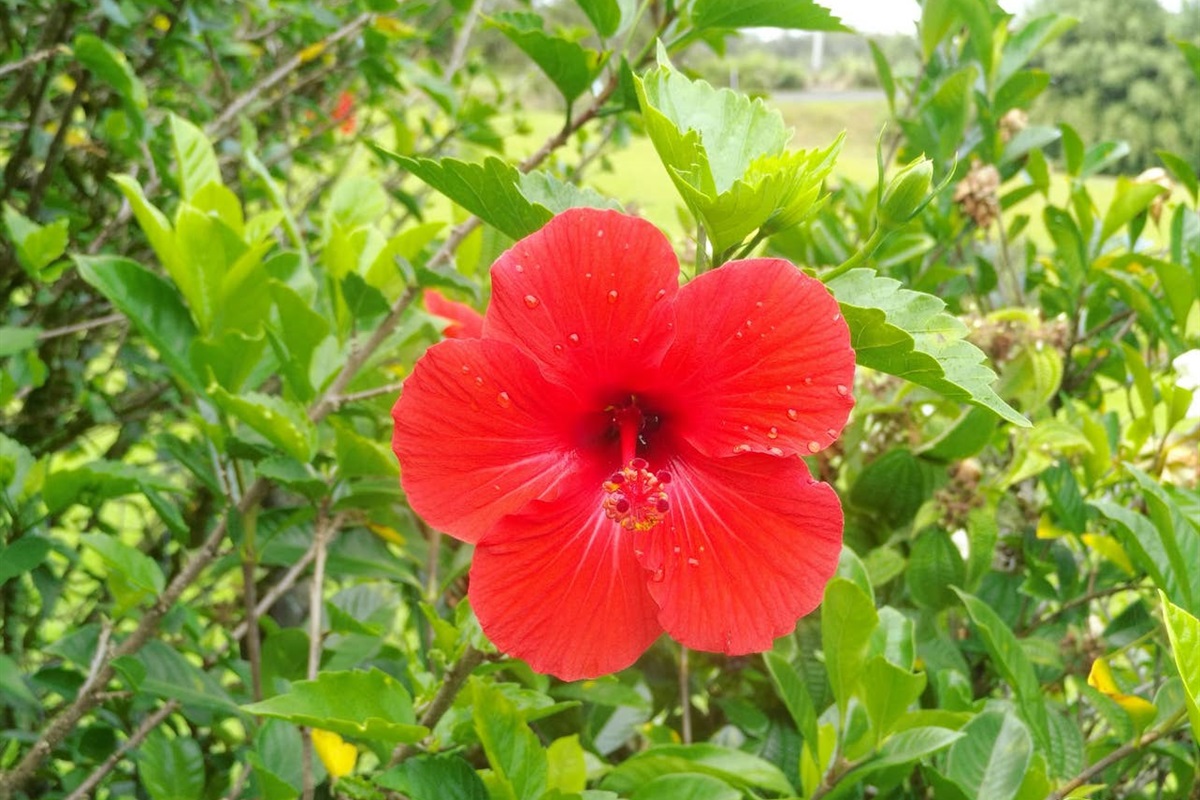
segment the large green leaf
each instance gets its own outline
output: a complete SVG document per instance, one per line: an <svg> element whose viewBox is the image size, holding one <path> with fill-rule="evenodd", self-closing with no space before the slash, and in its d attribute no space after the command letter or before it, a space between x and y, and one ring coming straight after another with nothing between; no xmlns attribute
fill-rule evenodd
<svg viewBox="0 0 1200 800"><path fill-rule="evenodd" d="M1020 642L994 609L983 601L967 593L956 589L988 652L995 668L1016 694L1018 708L1024 720L1029 726L1039 748L1049 759L1052 750L1049 719L1042 694L1042 686Z"/></svg>
<svg viewBox="0 0 1200 800"><path fill-rule="evenodd" d="M671 774L657 777L637 789L632 795L630 800L738 800L743 797L742 793L723 781L711 776L702 774Z"/></svg>
<svg viewBox="0 0 1200 800"><path fill-rule="evenodd" d="M1172 603L1160 591L1160 597L1169 640L1177 669L1183 682L1186 705L1194 737L1200 737L1200 619Z"/></svg>
<svg viewBox="0 0 1200 800"><path fill-rule="evenodd" d="M813 702L804 681L794 667L782 656L773 652L769 652L764 655L764 662L780 696L793 719L806 745L815 753L817 745L817 717Z"/></svg>
<svg viewBox="0 0 1200 800"><path fill-rule="evenodd" d="M600 54L571 40L549 34L543 30L541 16L527 12L501 12L489 22L532 59L561 92L568 105L587 90L602 64Z"/></svg>
<svg viewBox="0 0 1200 800"><path fill-rule="evenodd" d="M900 765L910 764L950 746L962 737L961 733L945 728L933 726L909 728L889 737L879 749L876 755L860 768L852 773L852 778L846 782L850 785L854 785L854 779L860 780L869 774Z"/></svg>
<svg viewBox="0 0 1200 800"><path fill-rule="evenodd" d="M199 800L203 795L205 780L204 758L198 743L190 737L168 736L160 729L151 732L138 749L137 761L139 782L153 800Z"/></svg>
<svg viewBox="0 0 1200 800"><path fill-rule="evenodd" d="M991 387L996 377L979 349L964 339L968 329L960 320L945 312L945 303L935 296L902 288L898 281L880 276L870 269L861 268L852 270L828 282L850 327L852 343L859 364L906 379L936 391L951 399L968 402L988 409L1007 420L1021 426L1030 426L1028 420L999 397Z"/></svg>
<svg viewBox="0 0 1200 800"><path fill-rule="evenodd" d="M737 750L704 743L705 744L657 746L639 753L624 761L607 775L602 782L603 788L627 795L660 776L679 773L697 773L715 777L735 787L762 789L788 796L794 795L794 791L784 774L773 764L757 756Z"/></svg>
<svg viewBox="0 0 1200 800"><path fill-rule="evenodd" d="M1194 561L1188 561L1173 528L1169 523L1157 524L1149 518L1123 504L1108 500L1098 500L1092 504L1105 517L1116 524L1113 529L1124 548L1137 565L1148 573L1156 586L1183 607L1191 609L1195 600L1193 583L1197 578Z"/></svg>
<svg viewBox="0 0 1200 800"><path fill-rule="evenodd" d="M51 548L51 541L47 538L36 535L25 535L9 544L0 543L0 586L11 579L36 568L44 561Z"/></svg>
<svg viewBox="0 0 1200 800"><path fill-rule="evenodd" d="M597 31L603 37L611 37L623 31L633 20L636 10L636 3L632 0L576 0L577 4L582 8Z"/></svg>
<svg viewBox="0 0 1200 800"><path fill-rule="evenodd" d="M317 440L315 427L309 419L304 408L297 403L281 397L254 392L234 396L217 385L209 389L215 401L230 416L242 422L298 461L308 462L316 452Z"/></svg>
<svg viewBox="0 0 1200 800"><path fill-rule="evenodd" d="M1033 742L1025 725L1015 715L993 711L986 711L971 720L961 731L966 735L952 746L947 757L946 776L960 786L970 797L987 798L991 800L1013 800L1021 785L1033 754Z"/></svg>
<svg viewBox="0 0 1200 800"><path fill-rule="evenodd" d="M546 753L516 706L499 689L482 681L472 680L472 704L474 727L496 777L502 797L506 800L536 800L546 791L549 766Z"/></svg>
<svg viewBox="0 0 1200 800"><path fill-rule="evenodd" d="M398 681L378 669L320 673L315 680L296 681L288 692L242 707L247 712L255 715L286 720L296 724L320 728L343 735L387 743L416 742L428 735L428 729L416 724L410 695Z"/></svg>
<svg viewBox="0 0 1200 800"><path fill-rule="evenodd" d="M409 759L396 768L381 775L377 782L380 787L403 793L412 800L489 800L490 796L485 785L471 765L460 756L455 754L425 756Z"/></svg>
<svg viewBox="0 0 1200 800"><path fill-rule="evenodd" d="M851 696L857 687L866 662L867 647L878 622L878 615L872 598L851 581L843 578L836 578L827 585L821 608L821 623L822 645L830 684L839 709L844 712Z"/></svg>
<svg viewBox="0 0 1200 800"><path fill-rule="evenodd" d="M179 295L169 283L131 260L113 256L88 257L76 255L74 259L82 278L107 298L116 309L124 313L157 351L161 360L180 381L197 390L202 385L186 355L198 332Z"/></svg>
<svg viewBox="0 0 1200 800"><path fill-rule="evenodd" d="M714 28L733 28L768 27L816 31L851 32L840 19L832 14L830 10L810 0L740 0L733 2L726 0L697 0L692 11L693 24L697 29Z"/></svg>
<svg viewBox="0 0 1200 800"><path fill-rule="evenodd" d="M144 467L117 461L97 460L74 467L64 467L51 470L44 483L43 496L48 509L53 513L60 511L77 501L96 507L106 500L151 491L171 491L177 489L170 480Z"/></svg>
<svg viewBox="0 0 1200 800"><path fill-rule="evenodd" d="M111 88L124 102L125 108L133 121L136 129L140 132L144 123L143 113L149 104L146 89L123 52L91 33L80 33L73 41L73 51L76 59L102 83Z"/></svg>
<svg viewBox="0 0 1200 800"><path fill-rule="evenodd" d="M869 688L864 694L864 701L877 740L893 731L912 703L918 699L926 686L926 675L922 673L913 673L891 663L881 656L877 656L868 662L862 674L863 685Z"/></svg>

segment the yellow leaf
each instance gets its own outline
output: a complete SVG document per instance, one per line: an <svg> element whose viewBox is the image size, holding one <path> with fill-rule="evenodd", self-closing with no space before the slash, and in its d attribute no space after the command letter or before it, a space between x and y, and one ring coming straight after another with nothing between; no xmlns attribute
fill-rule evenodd
<svg viewBox="0 0 1200 800"><path fill-rule="evenodd" d="M1036 537L1039 539L1055 539L1060 537L1066 535L1067 531L1055 525L1047 514L1042 514L1039 520L1036 531Z"/></svg>
<svg viewBox="0 0 1200 800"><path fill-rule="evenodd" d="M405 545L405 538L397 531L389 526L373 523L368 523L367 527L380 538L386 541L400 545Z"/></svg>
<svg viewBox="0 0 1200 800"><path fill-rule="evenodd" d="M1083 543L1116 565L1129 575L1133 575L1135 571L1131 561L1124 549L1114 538L1101 534L1084 533L1081 537Z"/></svg>
<svg viewBox="0 0 1200 800"><path fill-rule="evenodd" d="M330 775L336 780L352 772L357 760L357 748L352 744L345 742L340 735L334 732L314 728L311 732L312 743L321 761Z"/></svg>
<svg viewBox="0 0 1200 800"><path fill-rule="evenodd" d="M1088 684L1112 699L1128 713L1137 731L1143 730L1156 717L1157 709L1153 704L1139 696L1123 694L1117 685L1107 661L1103 658L1096 658L1093 663L1088 678Z"/></svg>
<svg viewBox="0 0 1200 800"><path fill-rule="evenodd" d="M324 51L326 46L324 42L318 42L301 50L299 54L299 59L301 64L307 63L319 57Z"/></svg>
<svg viewBox="0 0 1200 800"><path fill-rule="evenodd" d="M390 17L380 15L375 17L372 23L372 27L379 32L395 36L410 37L416 35L416 30L413 26Z"/></svg>

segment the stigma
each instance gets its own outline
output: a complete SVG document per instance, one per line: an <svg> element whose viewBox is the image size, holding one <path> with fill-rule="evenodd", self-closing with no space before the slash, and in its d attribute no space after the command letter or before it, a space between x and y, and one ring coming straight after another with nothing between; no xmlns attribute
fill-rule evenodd
<svg viewBox="0 0 1200 800"><path fill-rule="evenodd" d="M663 487L671 481L671 474L662 469L656 473L649 472L649 463L644 458L636 457L628 461L626 465L604 482L605 497L602 504L607 517L628 531L648 531L661 523L670 509L668 496Z"/></svg>

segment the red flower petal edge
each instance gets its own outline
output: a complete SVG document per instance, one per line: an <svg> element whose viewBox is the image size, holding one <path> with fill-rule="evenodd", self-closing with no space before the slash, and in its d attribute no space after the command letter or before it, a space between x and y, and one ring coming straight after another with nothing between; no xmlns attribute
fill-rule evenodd
<svg viewBox="0 0 1200 800"><path fill-rule="evenodd" d="M630 665L663 630L692 648L730 653L764 650L818 604L839 557L843 522L839 500L830 486L814 481L800 457L820 451L836 438L850 413L854 362L847 327L825 287L783 260L761 259L731 263L678 288L678 262L662 234L645 221L607 210L573 209L555 217L541 230L514 245L492 268L493 296L478 338L441 342L420 358L396 405L393 443L409 502L430 524L477 546L469 592L484 631L503 652L526 660L534 669L570 680L604 674Z"/></svg>
<svg viewBox="0 0 1200 800"><path fill-rule="evenodd" d="M447 338L481 338L483 331L483 315L467 304L449 300L438 291L430 289L423 292L423 298L426 309L432 314L451 322L443 331L443 336Z"/></svg>

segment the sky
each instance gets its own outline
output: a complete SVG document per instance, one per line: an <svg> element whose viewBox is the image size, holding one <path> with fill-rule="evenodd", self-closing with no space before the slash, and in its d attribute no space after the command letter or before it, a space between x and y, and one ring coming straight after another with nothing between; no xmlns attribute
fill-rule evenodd
<svg viewBox="0 0 1200 800"><path fill-rule="evenodd" d="M921 10L917 0L818 0L851 27L863 33L872 34L911 33ZM1032 4L1034 0L999 0L1000 6L1010 13L1019 14ZM1178 11L1180 5L1179 0L1160 0L1161 4L1170 10Z"/></svg>

